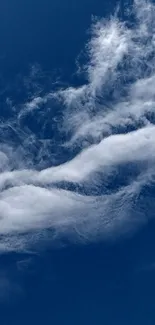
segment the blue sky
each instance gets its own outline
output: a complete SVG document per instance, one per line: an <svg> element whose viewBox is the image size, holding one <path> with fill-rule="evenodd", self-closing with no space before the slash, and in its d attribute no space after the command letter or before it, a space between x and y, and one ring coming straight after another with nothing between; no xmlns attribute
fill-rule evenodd
<svg viewBox="0 0 155 325"><path fill-rule="evenodd" d="M1 325L18 324L88 324L93 325L110 324L155 324L154 304L155 280L154 238L155 150L155 118L154 114L155 100L154 84L155 80L155 6L153 2L136 0L132 3L111 1L108 5L103 1L61 1L40 1L0 1L1 16L0 25L0 71L1 99L0 132L0 319Z"/></svg>

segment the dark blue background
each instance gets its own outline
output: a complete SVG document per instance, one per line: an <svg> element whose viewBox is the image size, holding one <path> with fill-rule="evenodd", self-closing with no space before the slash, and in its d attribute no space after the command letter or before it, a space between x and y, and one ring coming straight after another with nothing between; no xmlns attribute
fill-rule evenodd
<svg viewBox="0 0 155 325"><path fill-rule="evenodd" d="M23 254L6 254L0 256L0 281L6 278L7 285L0 285L0 325L23 324L39 324L70 325L74 324L105 325L111 325L115 324L124 325L144 324L150 325L155 324L155 259L154 255L155 239L154 232L155 228L154 223L150 222L139 230L133 237L121 238L112 243L102 243L94 245L61 247L53 249L49 248L35 255ZM23 77L28 76L32 65L37 64L41 67L38 83L44 87L43 92L49 89L56 75L60 75L63 81L69 83L75 71L75 59L83 48L88 36L86 32L91 22L91 15L105 16L113 11L117 1L85 0L52 0L10 0L0 0L0 67L1 103L5 102L6 97L10 96L17 102L22 102L32 88L28 78L23 82ZM5 114L5 106L1 105L1 114ZM123 17L123 3L121 3L121 13ZM27 88L25 92L25 83Z"/></svg>

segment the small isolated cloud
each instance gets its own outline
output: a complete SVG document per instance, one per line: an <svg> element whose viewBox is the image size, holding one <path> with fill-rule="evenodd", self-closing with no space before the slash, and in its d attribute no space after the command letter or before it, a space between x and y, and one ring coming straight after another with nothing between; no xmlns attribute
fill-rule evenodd
<svg viewBox="0 0 155 325"><path fill-rule="evenodd" d="M41 238L41 234L45 234L48 229L52 230L53 239L66 237L75 240L89 241L112 237L132 230L152 217L151 209L154 202L148 203L148 196L144 197L145 205L141 206L144 188L154 186L155 172L154 166L155 158L155 62L154 54L155 46L155 6L152 2L135 0L130 13L135 16L134 25L120 21L116 16L99 20L92 24L91 37L86 46L86 51L88 59L87 64L83 67L86 77L85 84L75 88L71 85L67 88L56 91L52 90L43 97L34 97L32 101L25 104L16 112L15 117L8 121L0 124L2 139L0 147L0 250L21 250L26 249ZM92 195L88 190L94 182L98 191L100 180L105 184L108 178L117 169L121 170L132 163L138 170L137 175L125 184L108 193L99 193ZM39 130L36 136L27 125L23 125L23 118L27 116L41 119L45 132ZM49 129L53 129L52 147L45 146L45 135ZM53 158L65 151L65 161L52 164ZM54 102L60 108L49 124ZM39 162L47 159L48 168L41 169ZM80 191L80 185L84 190Z"/></svg>

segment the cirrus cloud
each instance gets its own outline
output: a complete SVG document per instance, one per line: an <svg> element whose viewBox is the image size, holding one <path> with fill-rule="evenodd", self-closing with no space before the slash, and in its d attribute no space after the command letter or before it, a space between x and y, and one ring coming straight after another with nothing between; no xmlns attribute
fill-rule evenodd
<svg viewBox="0 0 155 325"><path fill-rule="evenodd" d="M131 230L152 217L151 208L153 203L151 197L145 196L145 205L142 204L143 190L147 187L154 187L155 137L155 67L154 63L155 35L155 6L152 2L136 0L131 10L134 15L134 23L121 22L117 16L95 21L91 29L91 37L86 46L88 61L83 68L86 78L85 84L78 87L70 87L56 91L52 90L49 94L35 98L14 110L14 117L0 124L0 130L2 137L0 148L0 250L7 250L25 249L38 240L45 231L51 229L54 234L54 238L61 238L65 237L85 241L114 237L118 234ZM93 195L86 191L94 182L97 190L100 185L99 177L105 186L108 181L108 176L113 174L118 169L123 172L123 167L131 164L138 169L137 175L113 191L113 183L108 194L104 192ZM49 139L45 138L47 122L52 115L51 126L54 129L52 143L48 148ZM36 135L27 123L27 117L42 126ZM58 149L68 153L66 161L61 162L57 157ZM54 105L58 105L61 111L58 116L51 114ZM43 160L47 160L48 168L42 168ZM80 185L85 190L79 191Z"/></svg>

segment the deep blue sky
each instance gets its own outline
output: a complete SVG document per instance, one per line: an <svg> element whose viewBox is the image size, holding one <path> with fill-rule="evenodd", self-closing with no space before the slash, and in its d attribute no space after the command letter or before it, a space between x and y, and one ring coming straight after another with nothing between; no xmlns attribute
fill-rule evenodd
<svg viewBox="0 0 155 325"><path fill-rule="evenodd" d="M35 256L27 254L6 254L0 255L0 325L20 324L71 325L138 325L150 325L155 324L155 311L154 307L155 295L155 258L154 254L155 240L155 222L151 222L132 236L119 239L111 243L105 243L65 247L43 249ZM88 36L86 32L90 25L92 15L105 16L113 11L117 1L93 0L15 0L0 0L0 71L1 103L8 96L14 97L15 102L21 102L25 95L23 88L19 91L19 86L24 77L29 75L32 65L38 64L43 72L42 77L37 81L48 89L56 74L61 76L63 81L69 83L71 78L75 71L75 59L83 48ZM5 114L3 104L1 115ZM123 4L121 4L122 13L123 15Z"/></svg>
<svg viewBox="0 0 155 325"><path fill-rule="evenodd" d="M86 31L90 25L92 15L102 16L112 11L113 11L116 1L109 1L108 4L104 1L97 0L96 2L93 0L90 1L86 0L83 4L81 1L69 0L65 2L59 1L53 1L45 0L44 3L41 1L17 1L1 1L0 5L1 13L1 38L1 63L5 73L8 73L8 77L20 72L30 64L35 63L35 62L40 64L44 70L62 69L66 73L72 71L76 57L82 49L86 39Z"/></svg>

